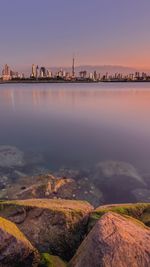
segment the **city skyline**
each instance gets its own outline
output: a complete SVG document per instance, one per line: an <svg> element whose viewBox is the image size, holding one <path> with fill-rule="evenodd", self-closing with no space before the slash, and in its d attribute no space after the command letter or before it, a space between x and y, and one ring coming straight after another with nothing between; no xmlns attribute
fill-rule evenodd
<svg viewBox="0 0 150 267"><path fill-rule="evenodd" d="M75 65L110 65L125 66L143 69L150 69L150 55L149 48L150 44L149 29L150 20L149 15L150 2L146 0L143 2L137 0L121 2L118 0L113 1L109 0L98 0L82 2L78 0L71 2L67 0L56 1L48 0L41 1L37 0L29 1L23 1L15 0L11 2L7 0L1 4L0 16L1 34L3 37L1 41L1 57L0 65L7 63L22 71L26 71L30 70L30 66L33 62L37 62L48 67L59 66L66 67L70 66L70 59L74 54L77 60Z"/></svg>

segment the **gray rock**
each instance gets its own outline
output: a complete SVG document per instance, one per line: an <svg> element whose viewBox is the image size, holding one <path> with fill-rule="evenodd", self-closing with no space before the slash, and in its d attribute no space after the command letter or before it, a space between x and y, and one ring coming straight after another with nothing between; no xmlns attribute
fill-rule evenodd
<svg viewBox="0 0 150 267"><path fill-rule="evenodd" d="M96 169L96 176L100 176L98 175L100 174L107 178L114 176L127 176L135 179L140 182L144 184L144 182L142 178L139 174L135 168L135 167L128 163L119 161L105 161L97 164Z"/></svg>
<svg viewBox="0 0 150 267"><path fill-rule="evenodd" d="M18 166L20 167L24 166L25 162L24 161L24 156L23 152L18 149L18 148L11 146L0 146L0 167L5 167L3 168L10 167Z"/></svg>

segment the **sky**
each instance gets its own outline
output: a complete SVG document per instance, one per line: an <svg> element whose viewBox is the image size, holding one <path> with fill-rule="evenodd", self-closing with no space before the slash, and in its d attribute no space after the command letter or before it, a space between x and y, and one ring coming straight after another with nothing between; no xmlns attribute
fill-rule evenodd
<svg viewBox="0 0 150 267"><path fill-rule="evenodd" d="M0 67L6 63L15 68L24 70L30 68L32 63L48 67L57 66L70 66L71 64L73 55L75 55L77 65L117 65L141 68L146 69L150 69L150 17L149 13L150 9L150 0L11 0L0 1Z"/></svg>

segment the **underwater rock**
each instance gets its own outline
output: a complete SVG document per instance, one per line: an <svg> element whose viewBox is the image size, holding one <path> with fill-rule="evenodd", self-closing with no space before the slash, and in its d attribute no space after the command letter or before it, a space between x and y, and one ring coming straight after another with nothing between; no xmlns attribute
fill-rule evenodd
<svg viewBox="0 0 150 267"><path fill-rule="evenodd" d="M95 176L99 176L99 174L103 175L104 177L109 178L113 176L127 176L135 179L140 182L144 184L144 182L142 178L139 174L135 167L132 165L128 163L119 161L103 161L105 162L101 162L96 165L96 170L97 172Z"/></svg>
<svg viewBox="0 0 150 267"><path fill-rule="evenodd" d="M150 202L150 189L138 188L133 190L132 189L132 193L135 197L138 202Z"/></svg>
<svg viewBox="0 0 150 267"><path fill-rule="evenodd" d="M10 167L8 168L16 166L21 167L25 165L24 157L24 153L21 151L16 147L10 146L6 146L2 145L1 147L0 145L0 167L4 167L5 168Z"/></svg>

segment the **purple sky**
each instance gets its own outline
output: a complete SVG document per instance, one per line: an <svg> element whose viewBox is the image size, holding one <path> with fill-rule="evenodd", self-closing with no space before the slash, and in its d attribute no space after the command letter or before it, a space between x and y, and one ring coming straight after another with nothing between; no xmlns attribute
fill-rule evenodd
<svg viewBox="0 0 150 267"><path fill-rule="evenodd" d="M112 65L121 65L137 67L150 68L150 12L150 0L55 0L5 0L1 1L0 12L0 66L7 63L15 68L28 69L32 63L48 66L70 66L72 55L75 54L76 60L78 65L82 64L99 65L109 64Z"/></svg>

